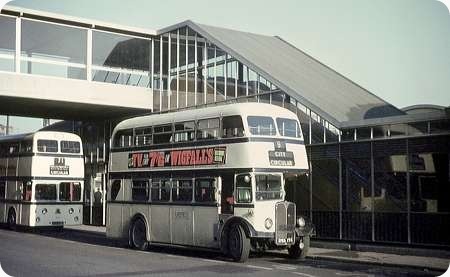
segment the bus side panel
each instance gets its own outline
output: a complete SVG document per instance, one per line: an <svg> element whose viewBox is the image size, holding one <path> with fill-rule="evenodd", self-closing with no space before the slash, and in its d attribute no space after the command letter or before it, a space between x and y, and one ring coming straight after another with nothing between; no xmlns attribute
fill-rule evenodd
<svg viewBox="0 0 450 277"><path fill-rule="evenodd" d="M172 243L176 244L189 245L193 245L193 207L189 206L170 206L171 213L172 225L171 231L172 229Z"/></svg>
<svg viewBox="0 0 450 277"><path fill-rule="evenodd" d="M171 243L171 235L170 214L170 210L169 206L165 205L152 205L151 210L151 231L150 240L156 242Z"/></svg>
<svg viewBox="0 0 450 277"><path fill-rule="evenodd" d="M122 204L119 204L110 202L107 206L108 208L108 216L107 220L108 220L106 227L106 233L107 237L116 238L125 238L126 234L123 233L122 218Z"/></svg>
<svg viewBox="0 0 450 277"><path fill-rule="evenodd" d="M213 239L217 236L218 220L218 207L207 207L195 206L194 209L194 227L195 225L194 234L194 244L197 246L217 248L219 243Z"/></svg>

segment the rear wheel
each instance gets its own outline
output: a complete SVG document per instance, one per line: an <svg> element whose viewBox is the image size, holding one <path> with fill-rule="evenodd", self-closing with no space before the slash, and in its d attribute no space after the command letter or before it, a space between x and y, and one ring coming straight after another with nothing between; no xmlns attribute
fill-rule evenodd
<svg viewBox="0 0 450 277"><path fill-rule="evenodd" d="M246 235L244 230L242 226L238 224L234 224L231 228L228 235L228 252L232 259L236 262L244 262L248 259L251 245L250 244L250 239Z"/></svg>
<svg viewBox="0 0 450 277"><path fill-rule="evenodd" d="M289 257L293 259L305 259L309 249L310 243L310 238L309 236L305 236L302 238L303 248L300 248L300 241L297 242L293 245L288 248Z"/></svg>
<svg viewBox="0 0 450 277"><path fill-rule="evenodd" d="M130 227L129 236L129 244L132 248L142 250L146 250L148 247L148 243L146 235L147 231L146 229L146 225L143 219L139 217L139 218L135 219L131 225Z"/></svg>
<svg viewBox="0 0 450 277"><path fill-rule="evenodd" d="M16 230L16 214L14 208L10 208L8 214L7 222L9 230Z"/></svg>

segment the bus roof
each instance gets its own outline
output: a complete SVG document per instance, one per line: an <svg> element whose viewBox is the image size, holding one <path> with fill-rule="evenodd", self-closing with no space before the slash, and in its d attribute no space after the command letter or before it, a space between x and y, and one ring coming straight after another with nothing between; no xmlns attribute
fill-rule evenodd
<svg viewBox="0 0 450 277"><path fill-rule="evenodd" d="M228 104L211 107L193 109L181 111L137 117L125 120L119 123L116 127L113 133L119 130L164 124L175 122L181 122L200 119L216 117L220 116L241 115L244 119L247 115L264 116L279 116L296 119L298 118L293 112L285 108L284 108L270 104L262 103L236 103L234 104Z"/></svg>
<svg viewBox="0 0 450 277"><path fill-rule="evenodd" d="M34 138L57 139L70 139L78 141L81 141L81 139L78 135L71 133L64 132L48 131L35 131L37 132L29 133L19 134L4 136L0 136L0 142L16 141L31 140Z"/></svg>

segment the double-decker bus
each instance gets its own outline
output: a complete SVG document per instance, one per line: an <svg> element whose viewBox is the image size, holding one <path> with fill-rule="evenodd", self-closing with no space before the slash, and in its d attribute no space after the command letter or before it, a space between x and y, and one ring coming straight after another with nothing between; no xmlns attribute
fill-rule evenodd
<svg viewBox="0 0 450 277"><path fill-rule="evenodd" d="M109 168L107 236L112 238L127 239L130 247L144 249L150 244L160 244L219 249L236 261L242 262L247 260L250 250L259 251L276 248L287 248L291 257L298 258L305 256L309 246L309 239L314 231L312 225L305 217L296 215L295 203L284 201L285 195L284 185L286 177L304 174L308 171L307 157L300 125L295 114L286 109L272 105L259 103L239 103L205 108L132 118L119 123L114 130Z"/></svg>
<svg viewBox="0 0 450 277"><path fill-rule="evenodd" d="M82 223L82 201L84 177L84 162L81 139L75 134L60 132L38 131L34 133L0 137L0 223L7 223L11 229L15 229L17 224L32 227L53 226L61 228L66 225L78 225Z"/></svg>

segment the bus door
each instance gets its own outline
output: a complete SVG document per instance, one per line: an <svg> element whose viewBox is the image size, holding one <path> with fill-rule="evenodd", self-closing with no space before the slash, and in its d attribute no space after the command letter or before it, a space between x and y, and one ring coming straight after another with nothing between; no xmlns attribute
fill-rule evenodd
<svg viewBox="0 0 450 277"><path fill-rule="evenodd" d="M221 202L220 209L220 214L225 215L232 215L233 213L233 207L234 199L233 195L234 189L234 175L232 174L225 174L221 177L221 181L220 198L221 196L220 204Z"/></svg>

